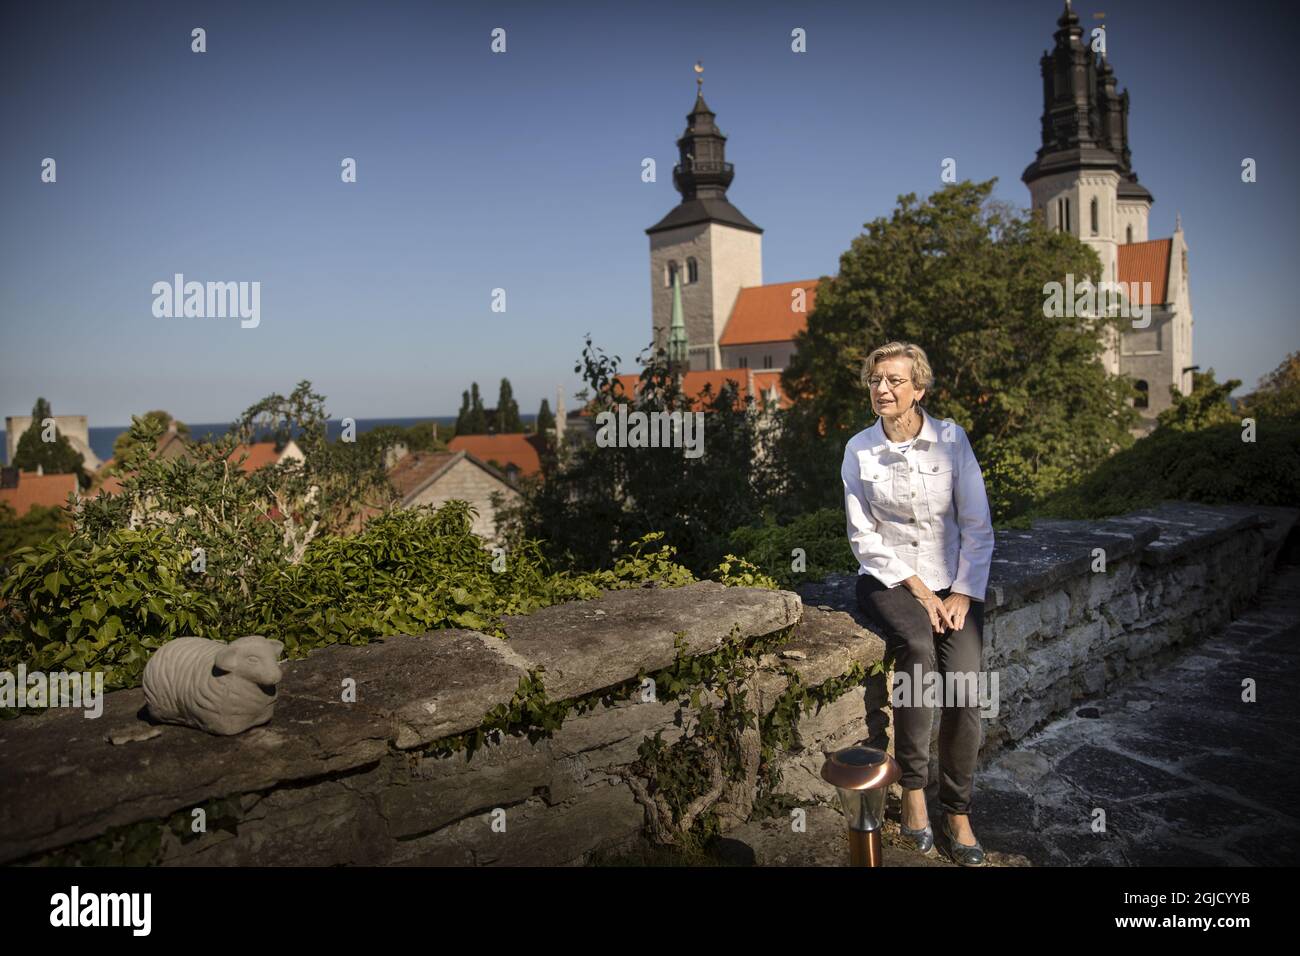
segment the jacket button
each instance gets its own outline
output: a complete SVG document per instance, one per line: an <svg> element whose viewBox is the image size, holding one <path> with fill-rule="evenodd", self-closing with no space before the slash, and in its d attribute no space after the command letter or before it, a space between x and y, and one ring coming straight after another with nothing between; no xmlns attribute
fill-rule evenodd
<svg viewBox="0 0 1300 956"><path fill-rule="evenodd" d="M914 547L918 546L918 542L916 541L912 541L910 546Z"/></svg>
<svg viewBox="0 0 1300 956"><path fill-rule="evenodd" d="M908 519L910 524L914 524L916 521L915 517L911 517Z"/></svg>

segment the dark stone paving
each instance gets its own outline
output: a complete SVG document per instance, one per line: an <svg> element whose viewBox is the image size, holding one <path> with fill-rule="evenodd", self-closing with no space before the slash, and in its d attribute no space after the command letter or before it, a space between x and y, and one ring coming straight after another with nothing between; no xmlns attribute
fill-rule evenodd
<svg viewBox="0 0 1300 956"><path fill-rule="evenodd" d="M1280 567L1249 612L1153 674L1125 684L1103 697L1077 702L1071 713L992 757L978 773L971 823L986 850L1023 855L1032 865L1294 865L1300 862L1300 739L1300 565ZM1243 680L1254 681L1256 702L1243 702ZM1095 708L1096 717L1077 716L1085 708ZM931 806L931 819L938 819L938 806Z"/></svg>

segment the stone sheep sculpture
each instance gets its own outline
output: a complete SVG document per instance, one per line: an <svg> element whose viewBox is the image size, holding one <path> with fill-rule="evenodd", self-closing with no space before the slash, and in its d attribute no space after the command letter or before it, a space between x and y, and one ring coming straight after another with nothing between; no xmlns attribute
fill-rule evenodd
<svg viewBox="0 0 1300 956"><path fill-rule="evenodd" d="M282 672L277 662L283 643L253 635L240 637L230 643L195 637L180 637L165 643L153 653L143 673L143 687L150 715L157 721L187 725L216 735L232 735L270 721L276 701L276 684L281 680Z"/></svg>

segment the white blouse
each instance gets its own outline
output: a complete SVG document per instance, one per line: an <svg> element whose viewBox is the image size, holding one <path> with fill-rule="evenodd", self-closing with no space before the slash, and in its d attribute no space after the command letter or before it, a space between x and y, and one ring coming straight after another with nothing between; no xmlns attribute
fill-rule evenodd
<svg viewBox="0 0 1300 956"><path fill-rule="evenodd" d="M922 407L923 427L911 444L899 443L892 448L879 421L853 436L846 444L841 475L844 487L848 537L862 573L871 573L891 588L915 574L934 592L947 587L981 601L985 596L994 543L990 510L981 471L965 431L953 421L935 421Z"/></svg>

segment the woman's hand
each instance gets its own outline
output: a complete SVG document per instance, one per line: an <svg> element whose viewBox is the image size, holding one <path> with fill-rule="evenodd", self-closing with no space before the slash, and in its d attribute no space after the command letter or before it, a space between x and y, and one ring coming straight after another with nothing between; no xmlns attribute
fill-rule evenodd
<svg viewBox="0 0 1300 956"><path fill-rule="evenodd" d="M951 592L947 598L943 599L943 603L948 611L952 621L954 630L959 630L963 627L972 599L966 594Z"/></svg>
<svg viewBox="0 0 1300 956"><path fill-rule="evenodd" d="M925 585L918 576L915 575L903 582L929 615L932 629L937 634L941 634L948 628L953 628L954 624L951 614L944 602Z"/></svg>

